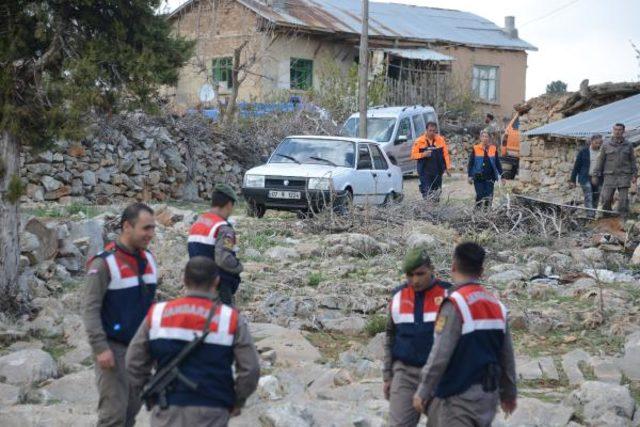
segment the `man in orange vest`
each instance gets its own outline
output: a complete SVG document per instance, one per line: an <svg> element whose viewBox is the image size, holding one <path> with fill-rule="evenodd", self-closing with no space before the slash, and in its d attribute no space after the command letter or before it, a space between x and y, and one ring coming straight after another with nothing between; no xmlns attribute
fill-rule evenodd
<svg viewBox="0 0 640 427"><path fill-rule="evenodd" d="M470 154L468 166L468 177L469 183L474 185L476 194L476 206L490 207L493 197L495 181L500 181L502 173L502 169L496 146L491 143L489 132L485 130L480 133L480 144L475 144Z"/></svg>
<svg viewBox="0 0 640 427"><path fill-rule="evenodd" d="M417 161L417 170L420 181L420 191L424 199L431 199L438 203L442 185L442 177L445 172L450 176L449 170L451 166L448 149L444 136L437 134L437 124L434 122L428 122L425 134L416 139L413 145L411 155L411 159Z"/></svg>

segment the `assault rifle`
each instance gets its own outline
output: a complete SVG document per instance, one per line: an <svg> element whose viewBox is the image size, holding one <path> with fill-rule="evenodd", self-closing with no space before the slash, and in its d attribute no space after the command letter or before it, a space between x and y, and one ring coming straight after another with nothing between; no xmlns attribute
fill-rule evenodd
<svg viewBox="0 0 640 427"><path fill-rule="evenodd" d="M214 313L217 307L217 303L214 303L208 314L202 333L199 337L194 332L194 339L184 346L180 352L167 364L161 369L157 371L154 375L144 387L139 398L144 402L147 409L150 410L157 404L162 409L168 408L167 396L167 391L171 389L176 381L180 382L192 391L197 391L199 384L186 377L180 372L179 367L183 361L199 347L204 342L210 331L209 327Z"/></svg>

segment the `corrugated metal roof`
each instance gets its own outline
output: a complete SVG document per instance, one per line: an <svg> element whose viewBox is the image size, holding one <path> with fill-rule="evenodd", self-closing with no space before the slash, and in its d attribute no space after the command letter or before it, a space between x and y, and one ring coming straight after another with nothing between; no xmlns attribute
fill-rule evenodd
<svg viewBox="0 0 640 427"><path fill-rule="evenodd" d="M640 94L606 105L536 128L525 133L525 136L546 136L544 135L585 139L596 133L604 135L610 135L613 125L618 122L624 123L626 127L627 135L635 140L640 133Z"/></svg>
<svg viewBox="0 0 640 427"><path fill-rule="evenodd" d="M369 33L371 37L378 37L415 40L427 42L441 42L479 47L488 47L517 50L537 50L536 47L518 38L511 38L499 27L491 21L468 12L400 4L371 2L369 6ZM361 34L361 0L283 0L284 7L270 7L262 0L236 0L269 21L281 26L299 27L311 30L334 33ZM174 16L181 10L196 0L189 0L169 16Z"/></svg>
<svg viewBox="0 0 640 427"><path fill-rule="evenodd" d="M417 48L413 49L383 49L383 51L387 52L400 57L410 59L415 59L425 61L451 61L455 60L454 58L440 53L430 49L422 48Z"/></svg>

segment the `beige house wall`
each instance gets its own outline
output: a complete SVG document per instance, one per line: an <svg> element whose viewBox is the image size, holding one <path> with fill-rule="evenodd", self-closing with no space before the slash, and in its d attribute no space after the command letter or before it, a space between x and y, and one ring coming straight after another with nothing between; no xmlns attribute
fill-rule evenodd
<svg viewBox="0 0 640 427"><path fill-rule="evenodd" d="M340 72L346 73L354 61L357 51L356 47L347 46L342 43L307 34L295 34L273 33L257 30L260 23L257 15L233 0L221 0L216 11L212 2L201 1L179 14L173 21L173 27L176 34L197 41L194 58L181 70L178 84L176 88L167 89L165 93L170 96L177 107L184 108L191 108L199 104L198 92L204 83L213 83L212 64L213 58L232 57L234 51L245 39L249 42L242 54L241 64L249 64L247 79L240 85L238 101L267 101L286 100L291 94L302 93L290 89L290 59L295 58L313 60L313 87L318 90L323 74L337 67ZM215 91L223 97L231 92L223 86L218 86Z"/></svg>
<svg viewBox="0 0 640 427"><path fill-rule="evenodd" d="M313 59L313 89L319 89L322 76L327 72L338 71L346 74L357 56L357 46L333 39L329 36L320 36L303 33L274 33L258 30L261 20L257 15L234 0L220 0L216 2L199 1L181 11L172 21L175 34L197 40L194 57L187 66L182 69L177 87L165 90L177 107L190 108L199 105L198 92L204 83L212 83L212 59L222 57L232 57L234 49L245 40L249 42L242 55L241 64L250 63L248 79L240 86L238 101L268 101L285 100L294 92L289 89L290 58ZM463 93L471 90L473 65L498 66L497 103L483 103L482 110L492 111L499 117L511 117L514 105L524 100L527 52L463 47L434 47L439 51L455 58L452 64L453 79ZM230 92L219 86L217 92L223 97Z"/></svg>
<svg viewBox="0 0 640 427"><path fill-rule="evenodd" d="M232 0L221 0L217 2L200 1L183 11L173 19L172 23L175 34L196 41L195 53L188 65L181 70L177 87L166 90L167 94L173 97L173 101L177 106L191 108L199 104L198 92L204 83L213 84L212 64L213 58L232 57L235 49L245 41L249 42L242 52L241 63L253 64L250 68L251 73L240 87L239 100L249 100L260 95L260 78L256 77L262 73L260 54L268 43L265 33L257 31L259 21L256 14ZM223 87L217 87L216 92L223 96L231 92ZM255 54L257 58L255 61L251 59Z"/></svg>
<svg viewBox="0 0 640 427"><path fill-rule="evenodd" d="M465 90L472 91L473 65L498 66L497 98L496 103L482 102L481 108L485 112L492 112L498 117L511 117L513 113L513 106L525 100L527 60L527 53L523 51L502 50L454 46L456 47L435 47L434 49L444 54L454 57L452 64L453 83Z"/></svg>

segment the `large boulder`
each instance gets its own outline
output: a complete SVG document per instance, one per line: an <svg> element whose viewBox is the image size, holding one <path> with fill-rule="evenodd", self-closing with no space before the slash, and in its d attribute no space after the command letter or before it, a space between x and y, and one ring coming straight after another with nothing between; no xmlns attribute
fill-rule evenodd
<svg viewBox="0 0 640 427"><path fill-rule="evenodd" d="M380 254L384 251L385 247L379 242L372 237L367 235L354 233L347 234L340 234L328 236L325 242L328 248L329 255L343 255L355 257L365 257L374 256Z"/></svg>
<svg viewBox="0 0 640 427"><path fill-rule="evenodd" d="M8 384L0 383L0 409L4 406L10 406L18 403L20 396L20 388L16 386Z"/></svg>
<svg viewBox="0 0 640 427"><path fill-rule="evenodd" d="M24 385L54 377L58 375L58 368L56 362L50 354L40 349L25 349L0 357L0 377L5 377L5 382L16 385Z"/></svg>
<svg viewBox="0 0 640 427"><path fill-rule="evenodd" d="M625 345L625 352L623 357L618 361L618 365L628 379L635 381L640 381L640 331L637 331L627 337Z"/></svg>
<svg viewBox="0 0 640 427"><path fill-rule="evenodd" d="M314 419L310 411L305 406L288 403L276 406L271 406L261 415L259 419L262 427L310 427L315 425Z"/></svg>
<svg viewBox="0 0 640 427"><path fill-rule="evenodd" d="M28 221L25 227L25 231L35 235L39 243L39 247L34 251L39 262L46 260L53 259L57 253L58 249L58 235L55 223L48 223L36 218L33 218Z"/></svg>
<svg viewBox="0 0 640 427"><path fill-rule="evenodd" d="M628 387L609 383L594 381L587 381L582 384L580 388L574 391L566 398L565 403L582 412L586 422L591 425L598 425L597 420L604 414L611 413L630 421L634 415L635 405L635 401L631 395Z"/></svg>
<svg viewBox="0 0 640 427"><path fill-rule="evenodd" d="M563 426L567 426L575 411L570 407L563 405L548 403L536 399L525 397L518 398L518 405L516 411L508 418L504 416L504 413L500 412L492 424L495 427L519 427L523 426L532 427Z"/></svg>
<svg viewBox="0 0 640 427"><path fill-rule="evenodd" d="M437 240L433 236L425 234L419 233L411 233L407 238L406 243L408 248L411 249L419 247L430 247L437 244Z"/></svg>
<svg viewBox="0 0 640 427"><path fill-rule="evenodd" d="M51 427L84 427L95 426L97 421L97 416L94 408L83 407L67 404L58 404L49 406L41 405L18 405L0 410L0 418L2 427L22 427L31 426L38 427L42 426Z"/></svg>
<svg viewBox="0 0 640 427"><path fill-rule="evenodd" d="M252 335L256 341L256 346L258 350L271 349L276 351L277 355L276 365L294 366L303 363L311 363L320 358L321 356L320 352L304 337L300 331L284 328L276 325L263 323L251 323L250 328Z"/></svg>
<svg viewBox="0 0 640 427"><path fill-rule="evenodd" d="M67 375L59 379L53 381L40 389L43 400L49 402L53 401L80 404L88 404L93 406L97 405L98 399L97 390L95 386L95 375L93 369L86 369L79 372Z"/></svg>
<svg viewBox="0 0 640 427"><path fill-rule="evenodd" d="M525 279L525 275L522 271L513 269L514 270L508 270L491 275L487 280L488 283L502 284L506 284L513 281L519 281Z"/></svg>
<svg viewBox="0 0 640 427"><path fill-rule="evenodd" d="M300 258L300 254L298 253L296 249L288 247L277 246L271 248L266 251L265 255L269 258L275 260L291 260Z"/></svg>
<svg viewBox="0 0 640 427"><path fill-rule="evenodd" d="M84 251L85 260L95 255L102 250L104 246L103 231L105 222L104 219L95 218L84 220L71 222L69 225L70 240L75 243L84 239L88 239L86 251Z"/></svg>

